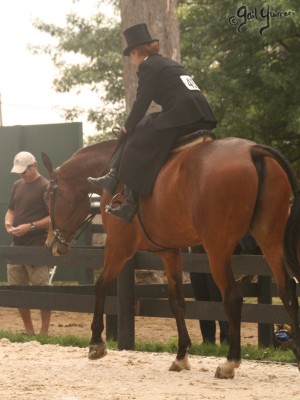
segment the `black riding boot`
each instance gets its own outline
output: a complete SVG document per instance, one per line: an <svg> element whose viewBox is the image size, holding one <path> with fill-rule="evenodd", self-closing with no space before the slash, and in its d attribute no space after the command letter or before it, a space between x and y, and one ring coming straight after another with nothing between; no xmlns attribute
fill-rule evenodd
<svg viewBox="0 0 300 400"><path fill-rule="evenodd" d="M112 195L113 195L119 182L119 180L116 173L116 169L115 168L111 168L109 172L105 175L101 177L97 178L89 177L87 178L88 182L95 186L100 187L104 189Z"/></svg>
<svg viewBox="0 0 300 400"><path fill-rule="evenodd" d="M124 203L119 206L120 207L113 208L109 206L106 206L106 212L107 212L129 223L131 223L137 210L138 204L138 194L127 187L125 187L124 193L125 199Z"/></svg>

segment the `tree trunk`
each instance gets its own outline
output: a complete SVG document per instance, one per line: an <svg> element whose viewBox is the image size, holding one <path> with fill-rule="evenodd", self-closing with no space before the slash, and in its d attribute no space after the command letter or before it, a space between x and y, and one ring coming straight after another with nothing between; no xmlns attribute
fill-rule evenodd
<svg viewBox="0 0 300 400"><path fill-rule="evenodd" d="M165 56L180 62L180 45L179 26L176 15L177 0L149 0L145 1L137 0L120 0L121 20L121 24L122 32L133 25L145 22L147 24L151 37L159 39L160 43L160 52ZM131 109L136 93L137 83L136 68L130 64L130 57L124 57L123 67L125 88L126 111L127 115ZM152 112L158 110L157 106L151 105L149 110ZM122 40L123 50L126 46L126 42L122 33Z"/></svg>

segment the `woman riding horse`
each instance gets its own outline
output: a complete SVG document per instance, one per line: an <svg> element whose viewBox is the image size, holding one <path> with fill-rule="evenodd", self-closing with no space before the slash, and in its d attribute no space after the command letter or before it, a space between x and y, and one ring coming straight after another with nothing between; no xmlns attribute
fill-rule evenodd
<svg viewBox="0 0 300 400"><path fill-rule="evenodd" d="M130 223L131 223L136 212L138 194L145 196L151 195L156 176L167 159L175 141L179 137L198 130L211 130L217 126L216 118L206 99L198 87L180 64L159 54L159 40L151 38L146 23L134 25L123 32L128 46L123 52L124 56L130 56L133 64L138 67L138 85L136 98L131 111L121 131L121 137L120 144L110 163L111 168L108 174L99 178L88 177L88 181L96 186L100 186L112 195L115 191L120 179L125 185L125 202L116 208L106 207L109 213ZM152 101L154 101L162 107L162 111L145 115Z"/></svg>

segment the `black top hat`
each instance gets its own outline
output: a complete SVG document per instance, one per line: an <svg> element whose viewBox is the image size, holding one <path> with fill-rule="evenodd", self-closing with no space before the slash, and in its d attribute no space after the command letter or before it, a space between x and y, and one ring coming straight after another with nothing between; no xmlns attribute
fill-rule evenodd
<svg viewBox="0 0 300 400"><path fill-rule="evenodd" d="M129 56L130 55L130 51L135 47L141 44L145 44L153 42L158 40L159 39L155 39L151 38L151 37L146 24L145 23L141 23L133 26L124 31L123 33L127 42L127 48L123 51L123 55L125 56Z"/></svg>

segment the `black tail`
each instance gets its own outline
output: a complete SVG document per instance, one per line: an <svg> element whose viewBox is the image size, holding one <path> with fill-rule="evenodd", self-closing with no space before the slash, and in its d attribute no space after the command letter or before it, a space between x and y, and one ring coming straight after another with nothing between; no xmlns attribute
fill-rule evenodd
<svg viewBox="0 0 300 400"><path fill-rule="evenodd" d="M255 145L252 149L252 158L255 164L257 159L263 157L270 157L276 160L281 167L285 172L289 181L293 195L293 199L288 220L286 225L284 237L284 257L285 265L289 274L294 277L300 282L300 268L297 249L300 254L300 194L296 177L290 164L283 156L280 152L271 147L263 145Z"/></svg>

